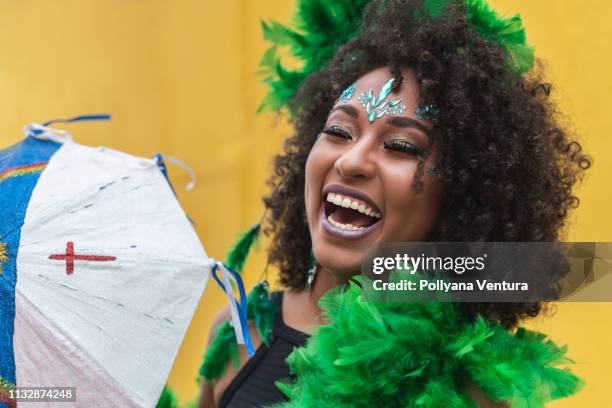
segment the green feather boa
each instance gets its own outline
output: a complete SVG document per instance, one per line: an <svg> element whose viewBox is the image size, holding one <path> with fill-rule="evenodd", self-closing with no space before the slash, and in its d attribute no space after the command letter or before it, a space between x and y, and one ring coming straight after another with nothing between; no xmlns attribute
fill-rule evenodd
<svg viewBox="0 0 612 408"><path fill-rule="evenodd" d="M363 290L352 281L346 288L338 288L327 293L320 301L330 322L320 327L305 347L295 349L288 359L291 370L298 376L295 383L277 383L278 387L291 399L275 408L320 407L323 400L328 408L385 406L473 408L474 404L465 391L468 378L494 402L508 402L512 408L542 408L546 402L571 395L582 387L583 382L568 370L557 366L573 363L565 356L566 347L559 348L542 334L521 328L511 333L498 325L480 318L475 321L466 320L455 304L439 302L370 302L363 300ZM233 329L227 321L220 329L204 360L200 374L209 380L221 377L230 359L237 363L237 347ZM269 339L272 319L276 312L263 298L268 288L260 284L251 292L250 320L267 322L261 326L267 329L259 335L264 339Z"/></svg>
<svg viewBox="0 0 612 408"><path fill-rule="evenodd" d="M375 303L362 300L362 288L352 281L344 290L336 289L329 292L321 299L321 305L329 319L329 324L320 327L305 348L295 349L288 359L291 370L297 375L296 383L277 383L291 400L275 408L320 407L323 400L326 408L367 407L445 407L466 408L475 406L466 393L467 377L493 401L510 403L512 408L543 407L545 402L574 394L582 385L582 381L572 373L556 366L572 362L565 357L566 348L559 348L542 334L522 329L510 333L498 325L480 318L473 322L462 317L456 305L451 303L413 302Z"/></svg>

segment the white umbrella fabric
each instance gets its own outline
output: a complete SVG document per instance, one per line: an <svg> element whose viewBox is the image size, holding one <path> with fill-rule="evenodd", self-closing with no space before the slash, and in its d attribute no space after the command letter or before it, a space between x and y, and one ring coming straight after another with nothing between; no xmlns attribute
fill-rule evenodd
<svg viewBox="0 0 612 408"><path fill-rule="evenodd" d="M6 391L14 385L21 387L76 387L76 404L44 402L38 406L117 407L152 407L157 402L185 333L210 276L210 261L160 167L160 160L139 158L115 150L82 146L46 126L31 125L28 138L13 147L0 151L0 312L0 386ZM8 407L15 404L5 399Z"/></svg>

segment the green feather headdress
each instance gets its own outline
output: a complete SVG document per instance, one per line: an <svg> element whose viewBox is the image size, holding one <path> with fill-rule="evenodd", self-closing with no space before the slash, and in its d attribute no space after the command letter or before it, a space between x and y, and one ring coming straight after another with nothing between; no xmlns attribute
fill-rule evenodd
<svg viewBox="0 0 612 408"><path fill-rule="evenodd" d="M506 53L509 65L517 75L521 75L527 72L533 66L534 60L534 49L527 44L525 30L523 26L521 16L517 14L509 18L505 18L499 17L495 11L483 0L467 0L467 16L468 22L473 28L477 32L484 38L490 41L498 43Z"/></svg>
<svg viewBox="0 0 612 408"><path fill-rule="evenodd" d="M340 46L357 36L362 19L363 12L370 0L297 0L297 10L293 18L293 28L274 21L268 23L262 22L264 38L273 43L260 62L260 73L263 77L263 81L269 86L269 92L259 107L258 112L265 110L277 111L286 106L309 75L323 68L329 63ZM445 8L451 4L459 4L465 7L467 20L472 29L485 39L498 44L505 51L510 68L518 75L522 75L532 67L534 58L532 48L527 45L525 31L519 14L509 18L500 17L484 0L424 0L423 9L426 15L432 18L437 18L443 15ZM292 57L298 61L298 68L290 69L281 61L277 51L282 48L287 49Z"/></svg>
<svg viewBox="0 0 612 408"><path fill-rule="evenodd" d="M270 23L262 22L264 38L272 43L271 47L264 55L260 63L260 72L264 77L264 81L271 89L258 110L280 110L293 97L307 76L321 69L331 60L339 47L353 38L358 34L362 13L369 0L297 0L297 10L293 18L294 28L289 27L274 21ZM286 68L277 55L278 48L286 47L291 55L301 63L300 67L296 69Z"/></svg>

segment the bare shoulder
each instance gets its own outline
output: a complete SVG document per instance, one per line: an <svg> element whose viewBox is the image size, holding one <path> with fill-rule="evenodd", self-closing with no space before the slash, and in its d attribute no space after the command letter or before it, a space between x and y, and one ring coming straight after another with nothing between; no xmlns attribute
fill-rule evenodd
<svg viewBox="0 0 612 408"><path fill-rule="evenodd" d="M483 408L509 408L508 404L503 402L501 403L496 403L491 400L485 393L472 382L467 382L467 390L472 400L478 407Z"/></svg>
<svg viewBox="0 0 612 408"><path fill-rule="evenodd" d="M222 377L212 381L202 380L199 405L199 408L217 408L223 394L236 375L249 359L249 357L244 346L239 346L239 365L236 369L232 362L228 361L226 368ZM225 305L217 314L213 320L208 338L208 348L214 340L218 329L222 324L231 318L231 312L229 306ZM260 341L257 331L253 325L249 321L249 330L255 348L259 347Z"/></svg>
<svg viewBox="0 0 612 408"><path fill-rule="evenodd" d="M209 330L208 344L210 345L219 326L231 318L231 313L229 305L225 305L216 315L212 322L210 332Z"/></svg>

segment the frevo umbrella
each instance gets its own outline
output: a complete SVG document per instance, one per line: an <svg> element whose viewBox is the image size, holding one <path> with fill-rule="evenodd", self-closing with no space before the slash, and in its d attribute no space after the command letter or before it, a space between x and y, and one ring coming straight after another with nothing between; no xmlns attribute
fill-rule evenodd
<svg viewBox="0 0 612 408"><path fill-rule="evenodd" d="M210 275L209 260L187 217L177 202L160 160L139 158L115 150L82 146L46 126L30 125L25 140L0 152L0 387L6 406L16 406L7 396L14 387L74 387L77 402L56 404L61 407L153 407L158 400L181 342ZM68 395L48 392L42 396L49 401ZM54 402L40 402L29 406L56 406ZM26 399L42 395L21 393Z"/></svg>

